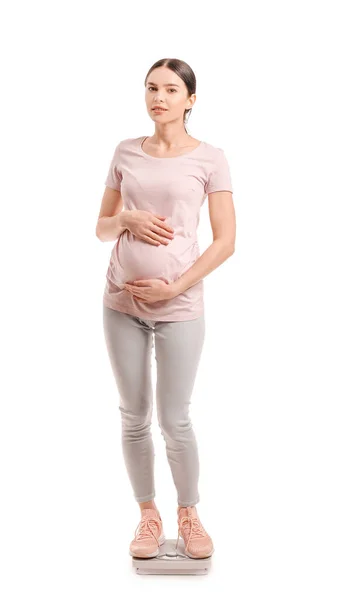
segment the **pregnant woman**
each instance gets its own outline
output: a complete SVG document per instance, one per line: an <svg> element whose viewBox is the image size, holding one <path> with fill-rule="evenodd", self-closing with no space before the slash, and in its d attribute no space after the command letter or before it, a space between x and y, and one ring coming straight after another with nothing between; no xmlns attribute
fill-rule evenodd
<svg viewBox="0 0 343 600"><path fill-rule="evenodd" d="M195 102L196 79L193 70L183 61L176 59L161 59L151 67L145 78L145 99L148 113L155 124L154 136L123 139L116 147L110 164L96 230L97 237L103 241L117 241L113 248L106 276L103 304L103 319L106 344L120 399L123 456L135 499L140 506L141 517L129 549L130 555L144 558L157 556L165 538L160 513L155 503L154 464L154 448L151 433L153 398L151 374L151 353L154 339L157 372L156 399L158 422L166 444L166 452L177 494L177 513L178 539L183 538L187 555L193 558L210 557L214 550L212 540L200 520L196 506L200 499L198 487L199 463L197 444L189 414L190 401L205 336L203 292L203 278L233 254L235 242L235 215L229 166L223 150L190 136L185 129L186 118ZM200 209L207 195L214 243L200 256L197 235Z"/></svg>

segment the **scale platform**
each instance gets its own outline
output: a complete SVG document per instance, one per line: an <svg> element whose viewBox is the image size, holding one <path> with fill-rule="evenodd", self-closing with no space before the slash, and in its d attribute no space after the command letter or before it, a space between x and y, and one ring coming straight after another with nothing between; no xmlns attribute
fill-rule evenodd
<svg viewBox="0 0 343 600"><path fill-rule="evenodd" d="M185 547L183 539L179 538L178 547L176 551L177 539L166 539L159 549L159 553L156 557L150 558L146 558L132 557L132 565L138 575L149 575L153 574L160 575L204 575L208 574L211 564L211 557L194 559L187 556L184 552Z"/></svg>

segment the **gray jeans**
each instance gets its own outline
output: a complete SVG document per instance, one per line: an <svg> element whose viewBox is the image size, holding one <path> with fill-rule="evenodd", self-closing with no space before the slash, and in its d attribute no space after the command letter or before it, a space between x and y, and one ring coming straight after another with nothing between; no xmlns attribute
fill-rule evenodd
<svg viewBox="0 0 343 600"><path fill-rule="evenodd" d="M103 305L103 320L105 339L111 365L120 399L119 405L122 427L122 448L127 471L137 502L149 501L155 497L154 469L154 449L151 432L151 422L153 407L153 394L151 372L151 352L153 345L153 334L155 339L156 383L156 403L158 422L166 444L166 452L177 494L177 501L180 506L191 506L199 502L198 480L199 476L199 461L197 444L189 414L190 402L203 345L205 333L205 321L204 314L196 319L185 321L153 321L143 320L130 314L111 309Z"/></svg>

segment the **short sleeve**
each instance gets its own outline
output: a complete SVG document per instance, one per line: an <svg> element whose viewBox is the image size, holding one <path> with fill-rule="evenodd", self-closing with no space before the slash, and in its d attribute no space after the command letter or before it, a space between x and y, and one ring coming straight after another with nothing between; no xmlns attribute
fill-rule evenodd
<svg viewBox="0 0 343 600"><path fill-rule="evenodd" d="M120 191L121 189L122 174L120 168L120 147L119 149L120 144L118 144L115 149L114 154L111 161L106 179L104 183L107 186L113 189Z"/></svg>
<svg viewBox="0 0 343 600"><path fill-rule="evenodd" d="M229 165L224 152L221 148L217 148L216 155L204 189L206 194L218 191L228 191L233 192Z"/></svg>

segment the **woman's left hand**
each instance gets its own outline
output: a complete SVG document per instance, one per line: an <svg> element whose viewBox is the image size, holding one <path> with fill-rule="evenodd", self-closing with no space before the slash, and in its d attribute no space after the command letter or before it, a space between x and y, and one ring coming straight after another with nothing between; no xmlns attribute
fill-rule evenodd
<svg viewBox="0 0 343 600"><path fill-rule="evenodd" d="M151 303L172 298L174 295L172 285L166 279L163 278L159 279L154 279L136 280L131 283L127 281L124 285L124 288L136 299L143 302Z"/></svg>

